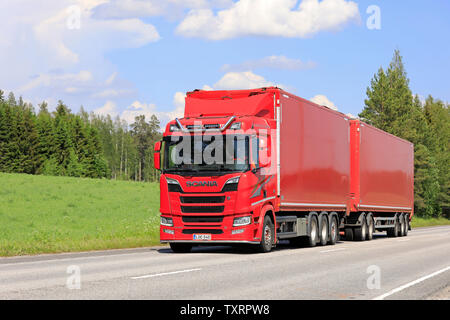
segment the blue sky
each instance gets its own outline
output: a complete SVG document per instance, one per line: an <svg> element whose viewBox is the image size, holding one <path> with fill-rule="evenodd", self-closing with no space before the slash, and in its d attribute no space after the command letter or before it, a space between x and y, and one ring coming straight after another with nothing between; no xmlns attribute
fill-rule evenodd
<svg viewBox="0 0 450 320"><path fill-rule="evenodd" d="M76 112L81 104L90 111L121 116L129 121L138 114L155 114L165 121L181 114L184 93L197 88L214 89L240 88L276 84L302 97L334 105L342 112L357 114L363 109L366 89L379 66L387 67L395 49L399 49L404 58L413 93L425 97L429 94L445 101L450 101L450 44L449 40L450 26L450 2L446 0L385 1L307 0L169 0L165 1L145 0L49 0L38 6L33 0L6 0L0 6L0 71L0 88L5 91L12 91L36 105L44 99L54 108L58 99L62 99ZM366 12L368 6L379 6L381 15L380 30L368 30L366 23L371 15Z"/></svg>

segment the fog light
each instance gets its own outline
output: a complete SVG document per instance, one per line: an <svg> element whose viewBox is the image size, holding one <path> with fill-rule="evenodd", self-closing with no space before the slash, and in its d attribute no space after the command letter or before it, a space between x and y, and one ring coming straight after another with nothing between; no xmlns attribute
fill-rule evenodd
<svg viewBox="0 0 450 320"><path fill-rule="evenodd" d="M173 235L174 235L174 230L164 229L163 228L163 232Z"/></svg>

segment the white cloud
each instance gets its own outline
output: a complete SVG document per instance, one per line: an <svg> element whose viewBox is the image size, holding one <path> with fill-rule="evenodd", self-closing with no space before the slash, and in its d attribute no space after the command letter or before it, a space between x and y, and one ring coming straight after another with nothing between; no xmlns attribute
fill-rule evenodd
<svg viewBox="0 0 450 320"><path fill-rule="evenodd" d="M188 9L204 9L223 8L231 6L233 2L232 0L149 0L111 0L99 6L95 10L95 17L111 19L137 17L142 18L146 17L163 16L173 19L180 18L184 15L184 11Z"/></svg>
<svg viewBox="0 0 450 320"><path fill-rule="evenodd" d="M184 114L184 104L185 94L181 92L176 92L173 99L173 109L167 112L159 110L155 103L144 103L139 101L135 101L132 103L121 112L119 112L119 109L116 103L112 101L108 101L101 107L94 110L95 113L101 115L115 117L119 115L121 119L126 121L128 124L132 124L137 116L144 115L147 121L154 115L160 120L162 129L170 121L176 118L182 118Z"/></svg>
<svg viewBox="0 0 450 320"><path fill-rule="evenodd" d="M322 106L325 106L333 110L338 111L338 109L333 102L332 102L324 95L317 95L310 99L310 100L315 103Z"/></svg>
<svg viewBox="0 0 450 320"><path fill-rule="evenodd" d="M17 95L23 95L28 98L35 104L45 99L61 99L69 105L100 105L105 103L105 99L124 97L135 89L134 85L120 78L115 67L106 57L107 53L116 48L136 48L159 40L160 36L154 26L134 17L119 19L101 19L93 17L94 8L110 0L49 0L43 1L23 0L0 1L0 71L0 88L8 87ZM69 8L77 8L80 19L75 28L71 27L74 11Z"/></svg>
<svg viewBox="0 0 450 320"><path fill-rule="evenodd" d="M256 60L247 61L240 64L233 65L227 64L222 67L222 71L241 71L261 69L267 69L290 70L300 70L311 69L316 67L316 63L310 61L308 62L304 62L299 59L292 59L282 55L280 56L273 55Z"/></svg>
<svg viewBox="0 0 450 320"><path fill-rule="evenodd" d="M360 16L358 6L355 2L343 0L304 0L297 6L298 0L239 0L229 8L219 11L216 15L212 9L192 9L185 19L177 26L177 34L188 37L198 37L213 40L221 40L244 36L272 36L304 38L312 36L322 31L337 31L351 21L360 22Z"/></svg>
<svg viewBox="0 0 450 320"><path fill-rule="evenodd" d="M276 86L271 82L267 81L265 78L250 71L246 71L242 72L229 72L224 75L215 85L214 83L214 89L253 89L263 87L267 87Z"/></svg>
<svg viewBox="0 0 450 320"><path fill-rule="evenodd" d="M109 115L113 118L117 116L118 114L117 109L117 105L112 101L107 101L104 106L94 110L95 113L101 115L105 116Z"/></svg>

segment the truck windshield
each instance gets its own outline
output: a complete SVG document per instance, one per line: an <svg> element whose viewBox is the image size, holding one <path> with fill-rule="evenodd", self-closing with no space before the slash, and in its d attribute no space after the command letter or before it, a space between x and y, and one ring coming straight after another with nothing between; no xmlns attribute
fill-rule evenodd
<svg viewBox="0 0 450 320"><path fill-rule="evenodd" d="M206 135L200 136L173 136L165 137L163 141L163 172L168 173L193 174L197 173L200 174L207 172L222 173L225 174L231 172L244 172L250 170L249 160L250 144L251 137L247 135L231 135L227 134L210 136Z"/></svg>

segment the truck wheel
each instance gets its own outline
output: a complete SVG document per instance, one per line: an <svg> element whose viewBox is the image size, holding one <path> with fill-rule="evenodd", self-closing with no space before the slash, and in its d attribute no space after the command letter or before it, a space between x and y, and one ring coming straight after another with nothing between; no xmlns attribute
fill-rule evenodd
<svg viewBox="0 0 450 320"><path fill-rule="evenodd" d="M370 215L368 215L366 221L367 219L367 238L365 238L369 241L373 239L374 227L374 221L372 216Z"/></svg>
<svg viewBox="0 0 450 320"><path fill-rule="evenodd" d="M191 251L192 247L192 245L184 243L170 243L170 246L173 252L176 253L188 253Z"/></svg>
<svg viewBox="0 0 450 320"><path fill-rule="evenodd" d="M365 241L367 236L367 223L366 218L363 214L363 216L361 220L361 226L354 229L354 237L356 241Z"/></svg>
<svg viewBox="0 0 450 320"><path fill-rule="evenodd" d="M328 244L331 245L335 245L338 240L339 232L336 217L331 217L330 228L330 234Z"/></svg>
<svg viewBox="0 0 450 320"><path fill-rule="evenodd" d="M399 225L398 220L399 219L395 218L395 224L393 228L389 228L387 231L387 236L390 237L394 238L398 236L399 230Z"/></svg>
<svg viewBox="0 0 450 320"><path fill-rule="evenodd" d="M399 223L400 225L398 233L398 236L401 237L405 236L405 232L406 226L404 216L402 213L399 218Z"/></svg>
<svg viewBox="0 0 450 320"><path fill-rule="evenodd" d="M408 235L409 227L409 218L408 214L406 214L404 215L405 225L405 231L404 236L407 236Z"/></svg>
<svg viewBox="0 0 450 320"><path fill-rule="evenodd" d="M348 241L353 241L354 239L354 233L352 228L345 228L345 239Z"/></svg>
<svg viewBox="0 0 450 320"><path fill-rule="evenodd" d="M267 214L264 219L264 222L262 234L262 238L261 242L259 246L259 251L263 253L271 252L274 241L274 225L271 219Z"/></svg>
<svg viewBox="0 0 450 320"><path fill-rule="evenodd" d="M319 238L319 242L321 246L326 246L328 242L328 238L329 232L328 233L329 228L328 224L328 220L326 215L323 215L319 218L321 219L320 230Z"/></svg>

